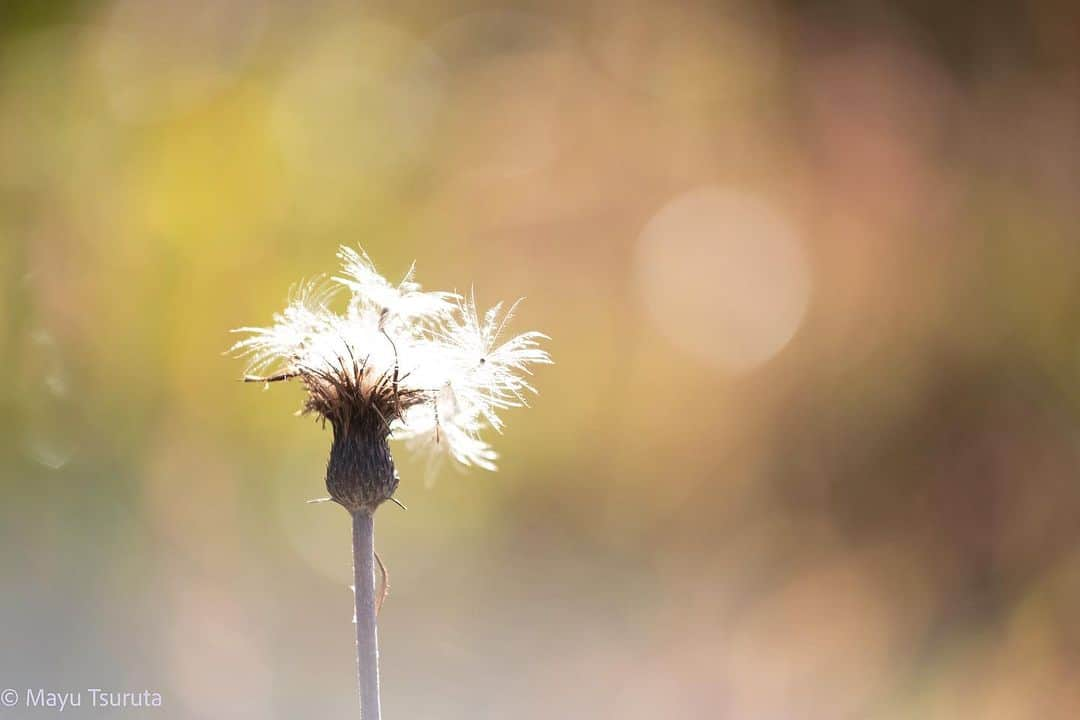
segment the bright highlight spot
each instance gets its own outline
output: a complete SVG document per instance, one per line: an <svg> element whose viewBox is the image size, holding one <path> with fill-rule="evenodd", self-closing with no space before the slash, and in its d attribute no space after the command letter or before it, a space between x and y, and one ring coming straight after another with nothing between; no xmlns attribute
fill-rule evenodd
<svg viewBox="0 0 1080 720"><path fill-rule="evenodd" d="M673 199L648 222L640 237L637 259L638 281L650 316L662 332L680 349L706 362L736 373L750 370L773 358L792 339L804 316L810 296L810 268L795 229L779 211L760 198L713 186L696 189Z"/></svg>

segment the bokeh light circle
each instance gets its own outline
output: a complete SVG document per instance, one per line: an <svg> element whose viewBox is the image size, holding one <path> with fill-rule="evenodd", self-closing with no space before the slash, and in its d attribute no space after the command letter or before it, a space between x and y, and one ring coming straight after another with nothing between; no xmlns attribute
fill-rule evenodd
<svg viewBox="0 0 1080 720"><path fill-rule="evenodd" d="M782 350L797 332L809 303L812 279L807 257L795 227L777 208L762 198L716 186L704 186L676 197L652 217L640 235L637 256L638 282L648 314L659 330L683 351L724 370L741 373L762 365Z"/></svg>

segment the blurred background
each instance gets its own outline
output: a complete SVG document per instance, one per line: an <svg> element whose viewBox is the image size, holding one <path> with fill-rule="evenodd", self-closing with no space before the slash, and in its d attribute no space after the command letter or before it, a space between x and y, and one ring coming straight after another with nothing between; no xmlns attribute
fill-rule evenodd
<svg viewBox="0 0 1080 720"><path fill-rule="evenodd" d="M499 474L446 471L426 482L422 464L398 452L405 504L380 511L376 544L391 571L392 592L381 614L384 707L387 718L1054 719L1080 716L1080 93L1080 6L1062 3L778 2L330 3L113 0L0 4L0 492L0 688L158 690L164 709L111 714L182 718L356 718L347 513L320 504L329 433L300 417L301 387L240 385L243 363L223 355L235 326L267 324L297 279L335 270L338 244L361 244L390 278L415 261L427 288L475 290L482 305L526 295L515 330L543 329L557 365L538 369L535 407L508 413Z"/></svg>

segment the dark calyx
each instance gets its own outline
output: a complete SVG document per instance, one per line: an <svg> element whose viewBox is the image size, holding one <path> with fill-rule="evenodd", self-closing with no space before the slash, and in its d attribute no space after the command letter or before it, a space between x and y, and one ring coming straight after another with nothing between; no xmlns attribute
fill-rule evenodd
<svg viewBox="0 0 1080 720"><path fill-rule="evenodd" d="M387 441L390 433L390 422L400 417L405 409L425 400L426 394L418 390L404 391L398 387L397 369L373 379L367 363L354 360L331 370L306 370L301 374L309 394L304 410L317 414L332 424L334 436L327 469L326 486L331 497L351 512L363 510L372 512L383 502L391 498L398 485L398 479Z"/></svg>
<svg viewBox="0 0 1080 720"><path fill-rule="evenodd" d="M364 418L354 416L349 422L332 421L334 436L327 468L326 487L331 497L351 512L362 510L373 512L382 503L390 498L396 490L399 482L388 443L388 433L380 417Z"/></svg>

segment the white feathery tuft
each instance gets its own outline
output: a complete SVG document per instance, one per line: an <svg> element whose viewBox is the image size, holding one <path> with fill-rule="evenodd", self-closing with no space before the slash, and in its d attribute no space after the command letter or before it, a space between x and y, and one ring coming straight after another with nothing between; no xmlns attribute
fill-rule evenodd
<svg viewBox="0 0 1080 720"><path fill-rule="evenodd" d="M537 392L528 380L531 365L552 363L550 356L538 343L548 337L538 332L527 332L502 340L520 300L503 312L500 302L481 315L472 292L467 299L453 292L424 292L414 278L414 266L396 286L383 278L365 252L343 246L337 254L342 263L341 275L302 283L292 291L286 310L276 314L270 327L244 327L233 331L247 334L230 351L249 360L248 373L264 376L266 380L300 378L310 390L307 409L329 418L336 393L326 390L326 378L344 373L374 405L376 393L394 439L406 440L409 448L451 458L461 465L495 470L496 453L480 435L488 428L503 431L502 410L527 405L526 395ZM341 290L350 293L346 312L340 315L329 306Z"/></svg>

